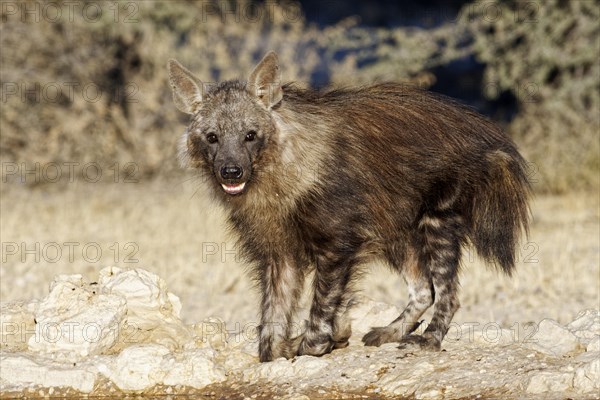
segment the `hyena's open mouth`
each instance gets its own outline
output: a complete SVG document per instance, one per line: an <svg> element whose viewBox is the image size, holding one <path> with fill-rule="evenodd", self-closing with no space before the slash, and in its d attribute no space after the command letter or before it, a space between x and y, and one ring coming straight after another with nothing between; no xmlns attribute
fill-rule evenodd
<svg viewBox="0 0 600 400"><path fill-rule="evenodd" d="M237 194L242 193L246 185L246 181L238 184L221 184L222 187L226 193L233 195Z"/></svg>

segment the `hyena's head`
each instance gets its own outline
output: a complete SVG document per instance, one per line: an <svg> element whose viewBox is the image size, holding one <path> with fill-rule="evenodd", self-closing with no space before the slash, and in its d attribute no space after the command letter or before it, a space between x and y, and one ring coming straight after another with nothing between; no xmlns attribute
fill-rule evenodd
<svg viewBox="0 0 600 400"><path fill-rule="evenodd" d="M215 85L206 85L175 60L170 60L168 64L170 83L172 87L175 104L182 111L192 115L192 121L183 136L180 146L180 155L184 164L196 168L209 175L211 180L226 193L230 195L238 195L244 193L252 183L253 167L275 132L275 126L270 110L282 100L282 93L277 55L270 51L256 67L246 82L234 80Z"/></svg>

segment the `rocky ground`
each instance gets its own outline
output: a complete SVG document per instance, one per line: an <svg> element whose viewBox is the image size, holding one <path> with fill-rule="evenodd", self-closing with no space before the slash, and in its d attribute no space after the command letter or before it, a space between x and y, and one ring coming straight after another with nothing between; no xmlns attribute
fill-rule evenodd
<svg viewBox="0 0 600 400"><path fill-rule="evenodd" d="M600 398L600 312L596 309L584 310L566 326L548 318L536 324L506 329L495 323L453 325L443 344L443 351L435 353L397 349L396 344L387 344L378 348L361 346L360 338L370 327L385 325L400 313L396 307L362 298L353 312L353 335L350 346L319 358L305 356L262 364L258 362L254 326L248 325L231 330L223 320L211 318L195 324L186 324L180 319L181 304L178 298L167 290L165 282L155 274L142 269L124 269L109 267L102 270L96 282L88 282L80 275L58 275L51 284L49 294L40 300L4 302L1 311L0 393L4 398L12 395L41 396L70 395L191 395L209 398L285 398L289 399L338 398L540 398Z"/></svg>

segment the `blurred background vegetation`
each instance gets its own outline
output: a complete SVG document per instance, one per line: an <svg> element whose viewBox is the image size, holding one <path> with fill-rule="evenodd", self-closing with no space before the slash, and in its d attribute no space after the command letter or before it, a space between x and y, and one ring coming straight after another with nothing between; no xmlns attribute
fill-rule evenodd
<svg viewBox="0 0 600 400"><path fill-rule="evenodd" d="M69 3L36 1L2 2L0 36L2 100L0 126L0 154L2 162L28 166L52 163L97 163L102 166L135 164L138 177L172 176L179 173L175 155L176 142L188 118L175 109L167 81L166 60L175 57L206 82L244 77L267 50L276 50L280 55L284 79L318 87L326 85L359 85L386 80L407 81L457 98L505 126L531 164L530 176L538 192L561 192L600 189L600 6L596 0L487 1L395 1L347 2L341 0L290 2L210 1L185 0L181 1L77 1ZM20 175L3 176L3 181L20 182Z"/></svg>

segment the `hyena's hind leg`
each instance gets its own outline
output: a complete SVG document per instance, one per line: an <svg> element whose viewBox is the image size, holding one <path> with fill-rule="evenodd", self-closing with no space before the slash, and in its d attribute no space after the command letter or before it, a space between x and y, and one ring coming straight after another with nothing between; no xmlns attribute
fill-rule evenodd
<svg viewBox="0 0 600 400"><path fill-rule="evenodd" d="M421 243L420 259L419 263L427 265L431 275L436 299L432 318L423 335L407 335L402 338L400 348L415 344L424 349L437 350L441 349L441 343L449 328L451 320L459 307L458 292L458 273L461 251L461 246L464 240L464 223L462 217L450 211L438 211L425 214L419 222L419 235Z"/></svg>
<svg viewBox="0 0 600 400"><path fill-rule="evenodd" d="M401 315L386 327L375 327L361 339L366 346L379 346L382 344L392 342L399 342L404 336L409 334L416 330L419 324L418 320L427 309L432 305L434 300L433 285L431 277L428 270L421 265L414 253L411 253L408 258L403 269L403 275L408 287L409 293L409 300L407 305Z"/></svg>

